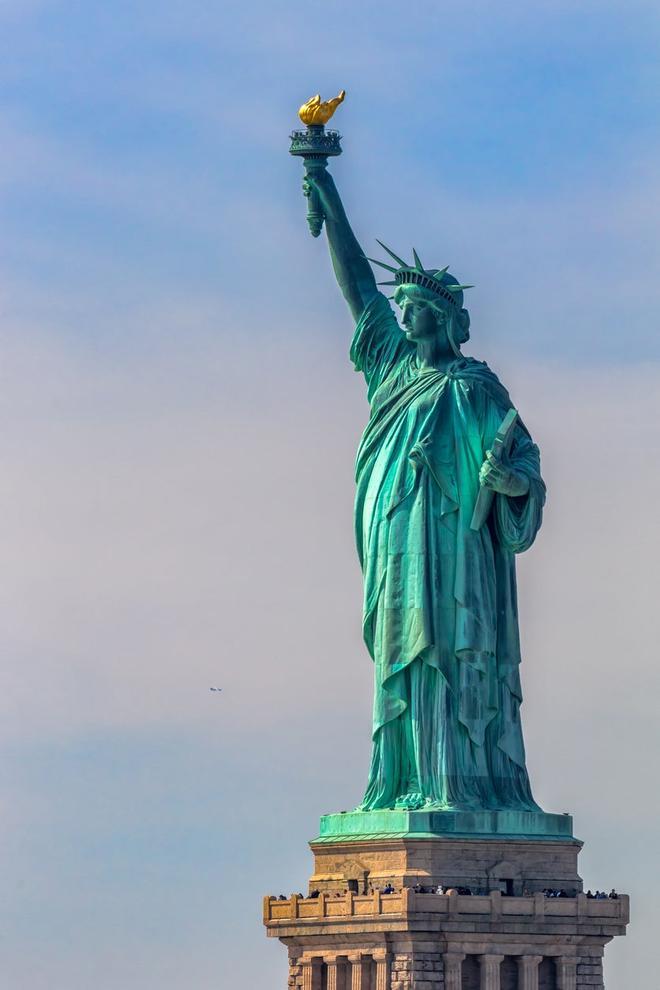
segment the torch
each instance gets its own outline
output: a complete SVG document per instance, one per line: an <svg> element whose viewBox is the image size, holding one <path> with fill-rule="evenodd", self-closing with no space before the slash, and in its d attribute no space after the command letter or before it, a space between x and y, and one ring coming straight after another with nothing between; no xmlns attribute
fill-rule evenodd
<svg viewBox="0 0 660 990"><path fill-rule="evenodd" d="M340 134L334 130L325 130L325 124L330 120L338 105L346 98L343 89L336 98L322 102L318 94L302 105L298 113L301 120L306 126L306 130L296 130L291 135L290 155L302 157L305 169L305 175L313 178L314 173L326 168L328 163L328 158L340 155L342 150L340 144ZM308 199L307 221L312 236L319 237L325 219L318 194L312 185Z"/></svg>

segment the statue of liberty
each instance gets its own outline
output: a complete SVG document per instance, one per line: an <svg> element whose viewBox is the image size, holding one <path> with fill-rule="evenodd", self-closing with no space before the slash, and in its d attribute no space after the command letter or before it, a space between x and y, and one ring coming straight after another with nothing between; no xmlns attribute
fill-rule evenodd
<svg viewBox="0 0 660 990"><path fill-rule="evenodd" d="M363 635L374 664L373 750L367 787L360 809L516 810L538 811L527 776L521 724L520 654L514 556L530 547L541 525L545 488L540 472L539 451L513 408L508 392L485 363L463 355L460 348L469 338L470 318L462 303L465 289L446 268L425 268L415 250L410 264L382 245L393 264L376 263L388 269L400 323L387 297L379 291L373 271L353 233L334 182L323 161L306 160L305 193L310 199L325 225L334 274L356 324L349 356L365 380L371 413L357 453L355 519L357 548L364 578ZM484 517L475 523L478 501ZM507 436L502 438L503 420L508 421Z"/></svg>

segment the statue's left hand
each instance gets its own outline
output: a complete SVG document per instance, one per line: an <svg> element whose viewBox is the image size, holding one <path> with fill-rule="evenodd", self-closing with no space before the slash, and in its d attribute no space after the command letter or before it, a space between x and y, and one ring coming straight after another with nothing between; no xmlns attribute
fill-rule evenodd
<svg viewBox="0 0 660 990"><path fill-rule="evenodd" d="M479 480L482 485L498 493L513 497L524 495L529 491L529 480L526 475L515 470L505 458L499 459L494 456L491 450L487 450L486 456L479 473Z"/></svg>

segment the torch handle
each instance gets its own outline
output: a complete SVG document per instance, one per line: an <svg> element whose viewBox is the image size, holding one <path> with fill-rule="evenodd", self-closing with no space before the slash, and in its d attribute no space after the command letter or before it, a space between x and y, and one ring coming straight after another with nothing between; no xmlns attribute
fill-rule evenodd
<svg viewBox="0 0 660 990"><path fill-rule="evenodd" d="M307 211L307 220L310 231L313 237L318 237L322 230L325 218L319 194L312 182L307 199L308 206ZM327 157L320 156L304 157L305 172L310 178L314 179L314 172L319 172L327 167Z"/></svg>

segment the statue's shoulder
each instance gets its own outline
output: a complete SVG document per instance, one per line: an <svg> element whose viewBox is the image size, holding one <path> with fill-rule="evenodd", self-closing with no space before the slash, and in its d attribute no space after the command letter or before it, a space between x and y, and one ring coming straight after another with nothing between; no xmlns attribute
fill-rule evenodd
<svg viewBox="0 0 660 990"><path fill-rule="evenodd" d="M492 378L498 380L496 375L485 362L470 356L460 355L453 367L454 374L458 377L464 377L468 379Z"/></svg>
<svg viewBox="0 0 660 990"><path fill-rule="evenodd" d="M474 387L487 402L494 404L497 408L499 415L504 416L509 409L513 408L513 403L509 393L498 377L486 363L470 357L464 357L460 367L453 373L456 377ZM531 436L525 424L519 415L517 422L519 427L531 441Z"/></svg>
<svg viewBox="0 0 660 990"><path fill-rule="evenodd" d="M481 361L471 357L463 357L453 370L454 376L477 390L483 391L500 406L506 409L512 405L508 391L485 361Z"/></svg>
<svg viewBox="0 0 660 990"><path fill-rule="evenodd" d="M395 314L387 297L382 292L376 292L366 303L364 308L360 316L356 322L356 327L358 328L374 321L382 320L391 321L398 325Z"/></svg>

